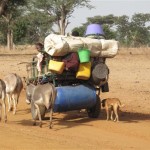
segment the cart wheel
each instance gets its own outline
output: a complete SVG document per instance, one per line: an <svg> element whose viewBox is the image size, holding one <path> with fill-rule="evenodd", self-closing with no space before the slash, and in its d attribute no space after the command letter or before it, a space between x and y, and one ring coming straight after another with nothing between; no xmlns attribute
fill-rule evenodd
<svg viewBox="0 0 150 150"><path fill-rule="evenodd" d="M89 117L92 118L98 118L100 113L101 107L100 103L100 99L98 95L95 96L97 96L96 99L96 103L92 108L88 108L87 111Z"/></svg>
<svg viewBox="0 0 150 150"><path fill-rule="evenodd" d="M31 103L31 108L32 118L36 120L40 118L38 118L37 109L35 107L33 103ZM41 115L41 118L44 119L46 111L46 107L44 106L39 106L40 111Z"/></svg>

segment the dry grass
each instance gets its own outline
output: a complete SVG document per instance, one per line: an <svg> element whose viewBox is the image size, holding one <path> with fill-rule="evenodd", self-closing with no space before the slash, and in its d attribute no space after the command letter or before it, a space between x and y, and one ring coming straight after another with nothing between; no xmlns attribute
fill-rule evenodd
<svg viewBox="0 0 150 150"><path fill-rule="evenodd" d="M36 54L37 52L35 49L34 45L19 45L15 47L13 51L12 49L11 51L6 48L8 47L0 46L0 54ZM118 54L129 54L140 55L145 54L143 55L147 54L145 55L150 55L150 48L146 47L132 48L128 48L120 47L119 52L118 50Z"/></svg>
<svg viewBox="0 0 150 150"><path fill-rule="evenodd" d="M16 47L12 50L11 51L7 49L8 48L4 46L0 46L0 54L35 54L38 52L35 50L35 46L33 45L17 45L19 46L14 46Z"/></svg>
<svg viewBox="0 0 150 150"><path fill-rule="evenodd" d="M145 55L150 55L150 48L145 47L133 48L123 48L123 47L119 49L118 53L121 54L129 54L140 55L144 54Z"/></svg>
<svg viewBox="0 0 150 150"><path fill-rule="evenodd" d="M105 121L105 115L106 117L103 107L99 118L93 119L88 118L87 113L83 112L80 113L76 111L61 113L54 113L54 124L53 129L49 130L48 127L48 113L43 121L43 128L32 126L31 106L26 104L25 99L27 98L24 90L22 91L18 105L18 110L15 116L10 112L8 115L8 123L6 124L0 121L0 150L8 150L35 149L37 150L56 149L60 150L65 149L105 149L116 150L120 149L125 150L146 150L150 149L150 116L150 87L149 89L150 82L149 78L150 70L150 60L149 55L143 54L149 52L149 49L142 48L136 49L121 48L118 55L112 59L107 59L106 62L110 70L109 81L109 92L105 92L100 94L101 99L110 98L118 98L126 105L120 111L120 123L116 123L109 121ZM22 64L18 65L19 62L27 62L32 60L32 55L24 55L35 51L34 46L27 46L8 53L19 53L19 55L12 54L0 55L0 78L2 79L9 73L16 73L22 77L27 77L26 64ZM20 53L26 53L21 55ZM133 55L130 54L131 51ZM138 55L134 54L138 53ZM8 141L6 145L6 141Z"/></svg>

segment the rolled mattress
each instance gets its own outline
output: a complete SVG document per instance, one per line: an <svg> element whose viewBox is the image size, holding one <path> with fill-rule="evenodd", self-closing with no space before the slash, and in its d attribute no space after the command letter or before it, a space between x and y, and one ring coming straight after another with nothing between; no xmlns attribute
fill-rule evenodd
<svg viewBox="0 0 150 150"><path fill-rule="evenodd" d="M44 41L44 49L49 55L54 56L63 56L71 52L76 52L80 49L82 48L86 48L90 50L91 51L90 53L91 57L100 57L111 58L116 56L119 48L119 42L115 40L96 39L92 39L87 37L76 37L59 35L53 34L51 34L47 36Z"/></svg>

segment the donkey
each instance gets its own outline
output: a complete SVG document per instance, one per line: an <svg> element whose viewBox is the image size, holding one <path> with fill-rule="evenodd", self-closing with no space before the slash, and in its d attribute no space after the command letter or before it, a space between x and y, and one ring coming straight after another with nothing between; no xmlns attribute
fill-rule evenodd
<svg viewBox="0 0 150 150"><path fill-rule="evenodd" d="M2 114L2 107L4 111L4 121L6 122L7 121L6 108L5 100L6 94L6 86L3 80L0 79L0 97L2 100L2 105L0 102L0 120L1 122Z"/></svg>
<svg viewBox="0 0 150 150"><path fill-rule="evenodd" d="M29 104L31 104L31 107L35 107L36 111L37 114L36 114L38 117L40 122L39 126L42 127L42 119L40 109L41 105L43 107L46 107L46 109L50 109L50 119L49 128L52 128L52 119L54 103L55 101L57 92L56 89L53 84L50 83L34 85L30 83L28 83L26 87L26 102ZM33 117L33 113L32 116L34 121L33 125L36 125L36 119L37 118Z"/></svg>
<svg viewBox="0 0 150 150"><path fill-rule="evenodd" d="M6 93L8 101L8 111L11 111L13 106L14 105L13 115L14 114L16 114L17 105L19 100L19 98L21 91L23 88L23 83L20 76L14 73L11 73L9 74L4 77L4 81L6 85Z"/></svg>

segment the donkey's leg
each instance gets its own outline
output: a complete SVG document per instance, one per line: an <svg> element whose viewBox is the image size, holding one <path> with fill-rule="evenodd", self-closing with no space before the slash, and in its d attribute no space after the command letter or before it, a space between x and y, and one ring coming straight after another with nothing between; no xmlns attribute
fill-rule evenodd
<svg viewBox="0 0 150 150"><path fill-rule="evenodd" d="M6 104L5 99L6 95L5 92L2 92L2 104L4 112L4 121L6 122L7 121L6 108Z"/></svg>
<svg viewBox="0 0 150 150"><path fill-rule="evenodd" d="M21 91L20 91L15 95L17 95L16 98L17 96L16 100L16 104L18 104L20 95L21 93Z"/></svg>
<svg viewBox="0 0 150 150"><path fill-rule="evenodd" d="M11 111L11 98L10 94L7 94L8 107L8 111Z"/></svg>
<svg viewBox="0 0 150 150"><path fill-rule="evenodd" d="M51 129L53 125L52 124L52 120L53 112L53 108L50 108L50 117L49 128Z"/></svg>
<svg viewBox="0 0 150 150"><path fill-rule="evenodd" d="M34 104L37 110L39 121L40 121L39 126L42 127L42 122L40 110L38 105L36 104Z"/></svg>
<svg viewBox="0 0 150 150"><path fill-rule="evenodd" d="M16 99L16 95L14 94L12 94L12 98L14 106L13 114L15 115L16 114L17 104Z"/></svg>

